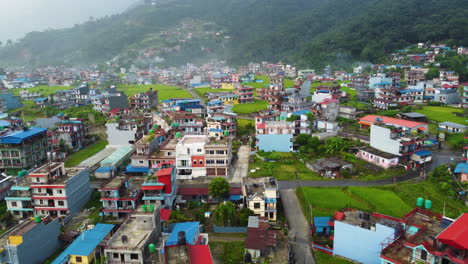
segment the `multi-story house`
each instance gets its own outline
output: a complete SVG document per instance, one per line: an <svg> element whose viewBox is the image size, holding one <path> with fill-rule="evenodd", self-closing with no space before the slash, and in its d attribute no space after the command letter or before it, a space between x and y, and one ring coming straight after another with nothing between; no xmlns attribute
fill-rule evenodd
<svg viewBox="0 0 468 264"><path fill-rule="evenodd" d="M6 198L8 210L12 212L14 217L19 219L32 216L36 214L43 216L60 217L62 218L68 215L73 215L80 211L81 207L85 205L91 194L91 186L89 180L90 175L88 167L79 167L65 168L64 163L58 162L50 162L30 172L26 178L11 187L12 193Z"/></svg>
<svg viewBox="0 0 468 264"><path fill-rule="evenodd" d="M193 113L197 114L201 114L203 109L203 105L201 104L201 100L197 99L176 98L172 98L170 99L161 101L161 107L160 107L163 112L182 111L190 112Z"/></svg>
<svg viewBox="0 0 468 264"><path fill-rule="evenodd" d="M199 135L203 134L204 130L204 119L200 117L195 114L188 112L170 112L166 114L169 116L172 121L172 125L177 128L180 129L183 134L188 135Z"/></svg>
<svg viewBox="0 0 468 264"><path fill-rule="evenodd" d="M425 74L427 73L428 69L426 69L418 67L412 67L412 68L405 71L405 80L408 85L415 85L419 82L421 82L425 80Z"/></svg>
<svg viewBox="0 0 468 264"><path fill-rule="evenodd" d="M458 83L459 79L459 75L454 72L455 71L440 70L439 77L440 81L445 81Z"/></svg>
<svg viewBox="0 0 468 264"><path fill-rule="evenodd" d="M47 97L38 97L40 98L35 98L34 101L35 106L40 107L38 108L43 108L49 106L51 104L49 98Z"/></svg>
<svg viewBox="0 0 468 264"><path fill-rule="evenodd" d="M231 83L231 77L227 74L214 74L210 76L210 83L212 88L216 89L221 88L223 83Z"/></svg>
<svg viewBox="0 0 468 264"><path fill-rule="evenodd" d="M88 100L90 100L90 89L88 84L86 83L84 83L79 86L72 89L73 101L74 99L75 104L80 104L85 101Z"/></svg>
<svg viewBox="0 0 468 264"><path fill-rule="evenodd" d="M149 204L159 203L160 202L163 207L172 208L176 197L177 191L177 179L176 170L174 166L174 162L172 161L170 162L163 162L159 164L156 172L152 175L148 176L142 186L143 196L142 200L148 205Z"/></svg>
<svg viewBox="0 0 468 264"><path fill-rule="evenodd" d="M27 90L21 90L19 93L22 100L31 101L37 98L41 97L41 93L39 92L31 92Z"/></svg>
<svg viewBox="0 0 468 264"><path fill-rule="evenodd" d="M159 148L163 144L168 140L168 136L166 132L162 129L153 130L150 134L143 136L143 138L138 141L134 145L136 152L131 158L131 162L126 169L127 173L142 173L146 175L149 169L154 167L156 164L152 158L152 157Z"/></svg>
<svg viewBox="0 0 468 264"><path fill-rule="evenodd" d="M158 103L158 91L153 91L152 87L150 90L146 92L145 92L138 93L130 97L130 105L132 109L144 110L148 110L152 109L156 107Z"/></svg>
<svg viewBox="0 0 468 264"><path fill-rule="evenodd" d="M0 151L1 149L0 166L1 169L14 170L28 169L34 166L39 166L47 161L47 153L49 149L49 139L45 128L34 127L26 130L16 131L9 132L0 137Z"/></svg>
<svg viewBox="0 0 468 264"><path fill-rule="evenodd" d="M225 111L226 107L224 103L224 102L217 100L213 100L206 103L206 107L207 115L211 115L214 113L221 113Z"/></svg>
<svg viewBox="0 0 468 264"><path fill-rule="evenodd" d="M152 121L152 115L147 114L140 116L130 116L120 119L116 122L110 122L106 123L108 141L109 145L113 145L117 146L122 145L132 145L143 137L151 129Z"/></svg>
<svg viewBox="0 0 468 264"><path fill-rule="evenodd" d="M44 263L48 257L62 247L59 239L61 224L59 219L52 220L50 217L42 218L38 215L33 219L27 219L25 220L8 231L8 234L0 238L0 259L1 263L19 264L32 263Z"/></svg>
<svg viewBox="0 0 468 264"><path fill-rule="evenodd" d="M177 142L176 149L176 159L175 163L178 179L190 179L207 176L228 176L231 163L232 155L231 141L227 138L220 140L211 139L206 135L186 135Z"/></svg>
<svg viewBox="0 0 468 264"><path fill-rule="evenodd" d="M459 175L460 181L464 182L468 182L468 143L464 145L462 157L463 162L457 164L456 169L455 167L454 173ZM465 135L465 140L468 140L468 134Z"/></svg>
<svg viewBox="0 0 468 264"><path fill-rule="evenodd" d="M136 177L132 177L116 176L106 183L99 188L99 192L101 192L101 201L103 205L101 212L105 215L115 217L119 219L123 218L134 211L138 205L142 195L141 187L143 183L143 180Z"/></svg>
<svg viewBox="0 0 468 264"><path fill-rule="evenodd" d="M402 127L381 123L377 123L372 125L371 124L370 143L371 149L362 149L358 152L357 156L370 162L382 167L387 168L394 165L401 164L409 168L418 167L432 160L432 152L428 150L424 143L426 137L423 129L419 135L405 131ZM387 157L384 153L392 155L392 157ZM396 164L395 160L396 156L398 160ZM413 122L411 121L404 120L408 122Z"/></svg>
<svg viewBox="0 0 468 264"><path fill-rule="evenodd" d="M460 101L462 109L463 108L468 108L468 83L462 83L461 86L461 96Z"/></svg>
<svg viewBox="0 0 468 264"><path fill-rule="evenodd" d="M121 108L119 109L125 108L123 109L129 108L128 99L126 94L122 92L117 92L115 93L108 93L97 95L95 95L91 97L91 101L93 105L93 109L99 112L103 113L107 113L114 109L116 109Z"/></svg>
<svg viewBox="0 0 468 264"><path fill-rule="evenodd" d="M140 206L124 223L113 235L110 240L106 243L104 253L106 257L106 262L110 264L126 264L130 263L135 264L140 264L153 263L153 260L158 259L157 255L160 249L159 250L155 250L160 241L161 237L160 210L162 206L158 203Z"/></svg>
<svg viewBox="0 0 468 264"><path fill-rule="evenodd" d="M273 74L275 75L270 75L270 85L263 88L257 90L258 95L260 99L268 101L271 104L273 108L279 108L282 101L282 97L286 94L284 88L284 76L281 74Z"/></svg>
<svg viewBox="0 0 468 264"><path fill-rule="evenodd" d="M50 96L51 102L52 105L56 108L60 110L61 110L72 107L75 105L74 95L74 91L72 90L61 90L63 91L58 91L53 94Z"/></svg>
<svg viewBox="0 0 468 264"><path fill-rule="evenodd" d="M262 217L266 217L269 221L276 221L277 217L277 200L279 197L278 184L274 178L262 178L254 179L248 178L250 179L243 179L243 194L246 198L246 207L253 211L255 215Z"/></svg>
<svg viewBox="0 0 468 264"><path fill-rule="evenodd" d="M242 85L238 87L236 92L238 96L238 99L239 103L249 103L253 102L253 97L254 87Z"/></svg>
<svg viewBox="0 0 468 264"><path fill-rule="evenodd" d="M208 117L206 122L207 124L207 128L208 134L215 133L220 133L228 132L230 136L231 135L235 135L237 132L237 114L233 113L226 112L222 113L215 113L210 117Z"/></svg>
<svg viewBox="0 0 468 264"><path fill-rule="evenodd" d="M78 150L84 147L84 139L86 132L84 123L80 120L61 120L57 125L56 131L59 140L63 140L69 147L75 150Z"/></svg>
<svg viewBox="0 0 468 264"><path fill-rule="evenodd" d="M288 96L287 100L283 101L281 104L281 110L287 112L294 112L303 110L311 108L314 104L315 103L311 101L307 101L307 97L299 94L293 94Z"/></svg>

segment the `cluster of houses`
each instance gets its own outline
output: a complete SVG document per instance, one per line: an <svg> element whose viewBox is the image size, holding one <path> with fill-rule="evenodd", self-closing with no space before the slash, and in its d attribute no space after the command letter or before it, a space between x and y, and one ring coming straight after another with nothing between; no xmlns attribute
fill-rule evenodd
<svg viewBox="0 0 468 264"><path fill-rule="evenodd" d="M327 238L333 242L329 245L314 244L315 249L331 255L335 255L366 264L380 263L384 264L413 263L468 263L467 229L468 221L468 214L464 213L456 219L452 219L431 211L432 201L417 198L417 207L406 214L401 219L375 212L366 212L348 208L336 212L333 217L315 217L313 227L314 236Z"/></svg>

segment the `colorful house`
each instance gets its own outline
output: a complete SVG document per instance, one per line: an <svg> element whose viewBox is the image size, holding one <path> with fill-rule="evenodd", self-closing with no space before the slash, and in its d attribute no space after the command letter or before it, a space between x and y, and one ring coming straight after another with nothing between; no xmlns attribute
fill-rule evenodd
<svg viewBox="0 0 468 264"><path fill-rule="evenodd" d="M174 165L174 160L169 162L163 162L158 165L158 170L154 175L148 176L142 186L143 196L142 200L147 204L154 203L159 200L164 207L172 208L176 197L177 191L177 182L176 171Z"/></svg>
<svg viewBox="0 0 468 264"><path fill-rule="evenodd" d="M95 259L98 260L97 256L102 256L103 252L103 247L100 246L101 242L106 238L110 238L110 234L115 226L111 224L106 224L98 223L94 228L90 230L86 230L79 235L51 264L77 264L81 263L86 264L95 263Z"/></svg>
<svg viewBox="0 0 468 264"><path fill-rule="evenodd" d="M121 176L117 176L112 179L103 185L99 190L101 193L101 201L103 205L102 214L119 218L122 218L133 212L137 207L142 195L141 187L143 183L143 181L136 178L135 177L129 178Z"/></svg>

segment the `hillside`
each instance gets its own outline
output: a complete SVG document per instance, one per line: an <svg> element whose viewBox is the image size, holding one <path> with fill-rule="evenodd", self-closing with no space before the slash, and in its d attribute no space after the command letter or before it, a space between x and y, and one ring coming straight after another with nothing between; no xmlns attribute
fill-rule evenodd
<svg viewBox="0 0 468 264"><path fill-rule="evenodd" d="M383 59L384 55L411 43L452 39L454 43L468 46L468 1L463 0L266 0L167 0L158 2L154 5L144 5L133 8L122 14L91 21L66 29L30 33L18 42L0 48L0 64L37 66L53 64L75 65L95 63L102 63L113 58L114 66L128 66L132 64L174 66L190 62L202 62L212 58L225 59L235 66L253 61L279 61L312 67L321 67L327 64L345 66L355 61L377 62ZM142 54L145 49L150 49L150 53Z"/></svg>

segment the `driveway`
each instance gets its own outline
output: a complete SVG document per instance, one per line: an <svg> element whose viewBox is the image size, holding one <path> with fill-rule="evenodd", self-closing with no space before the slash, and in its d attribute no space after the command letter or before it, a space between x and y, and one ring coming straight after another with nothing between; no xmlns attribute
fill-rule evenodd
<svg viewBox="0 0 468 264"><path fill-rule="evenodd" d="M248 176L249 161L250 149L251 151L250 146L246 145L241 145L238 151L238 158L234 166L233 174L231 180L231 182L236 183L241 183L241 179L244 177Z"/></svg>
<svg viewBox="0 0 468 264"><path fill-rule="evenodd" d="M283 204L284 212L289 226L289 230L288 235L294 254L297 264L315 264L315 260L312 256L308 241L308 237L309 231L308 224L305 217L295 192L292 188L288 190L281 190L280 193L281 200Z"/></svg>

